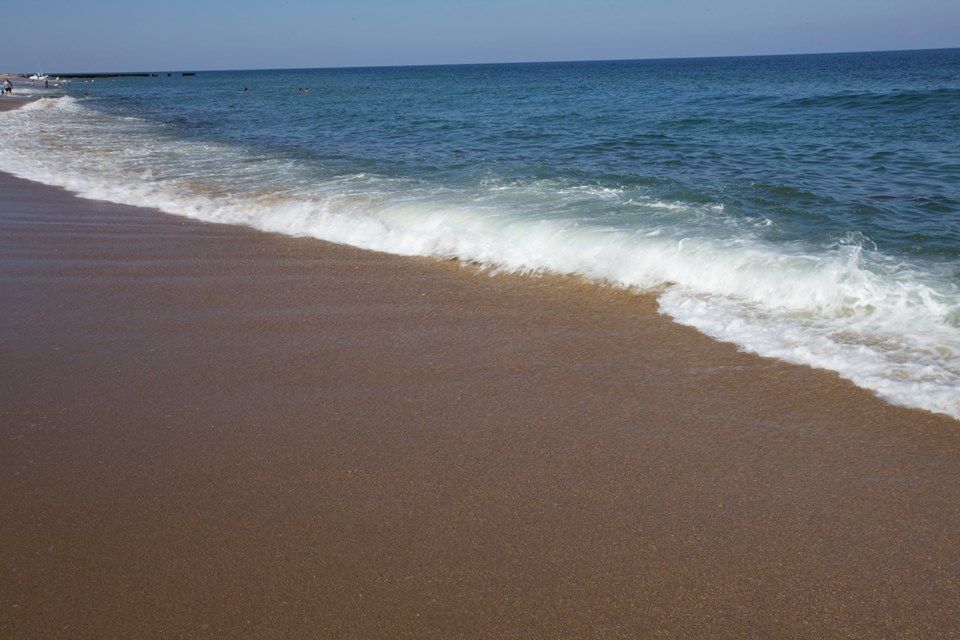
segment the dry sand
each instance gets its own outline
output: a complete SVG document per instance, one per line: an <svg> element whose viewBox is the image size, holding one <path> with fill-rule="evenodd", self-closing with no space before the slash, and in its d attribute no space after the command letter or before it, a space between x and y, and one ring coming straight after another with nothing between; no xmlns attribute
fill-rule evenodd
<svg viewBox="0 0 960 640"><path fill-rule="evenodd" d="M479 275L457 264L399 257L171 217L151 210L81 200L59 190L0 174L0 638L957 638L960 634L960 425L942 416L893 407L832 374L746 355L660 317L652 298L561 279Z"/></svg>

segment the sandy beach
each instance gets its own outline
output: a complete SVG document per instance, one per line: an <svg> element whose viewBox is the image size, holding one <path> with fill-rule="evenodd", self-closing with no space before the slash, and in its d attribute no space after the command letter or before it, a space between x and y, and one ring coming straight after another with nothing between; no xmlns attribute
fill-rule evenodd
<svg viewBox="0 0 960 640"><path fill-rule="evenodd" d="M661 317L652 298L554 277L491 276L451 262L398 257L169 216L155 211L79 199L64 191L0 174L0 502L0 637L13 638L952 638L960 636L960 425L943 416L891 406L833 374L747 355Z"/></svg>

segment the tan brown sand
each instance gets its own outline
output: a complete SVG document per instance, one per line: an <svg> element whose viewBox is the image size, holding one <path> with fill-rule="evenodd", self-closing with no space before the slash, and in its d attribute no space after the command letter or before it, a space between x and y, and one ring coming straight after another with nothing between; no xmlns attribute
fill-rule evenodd
<svg viewBox="0 0 960 640"><path fill-rule="evenodd" d="M889 406L831 374L745 355L658 316L653 299L556 278L492 277L449 263L403 258L167 216L154 211L81 200L55 189L0 175L0 638L956 638L960 633L960 425L944 417Z"/></svg>
<svg viewBox="0 0 960 640"><path fill-rule="evenodd" d="M13 95L7 95L0 97L0 112L6 111L18 108L30 100L28 99L17 97L15 91ZM2 134L1 130L0 134Z"/></svg>

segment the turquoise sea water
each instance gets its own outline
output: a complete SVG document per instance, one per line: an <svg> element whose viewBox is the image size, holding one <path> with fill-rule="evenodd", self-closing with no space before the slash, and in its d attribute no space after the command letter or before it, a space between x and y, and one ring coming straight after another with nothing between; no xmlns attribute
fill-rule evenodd
<svg viewBox="0 0 960 640"><path fill-rule="evenodd" d="M221 72L74 83L63 93L32 90L50 98L0 117L10 142L0 152L0 170L66 187L84 196L158 207L170 213L331 240L393 253L453 257L501 269L576 274L613 285L657 291L663 312L710 335L761 354L830 369L896 403L960 415L960 49L935 51L741 58L390 68Z"/></svg>

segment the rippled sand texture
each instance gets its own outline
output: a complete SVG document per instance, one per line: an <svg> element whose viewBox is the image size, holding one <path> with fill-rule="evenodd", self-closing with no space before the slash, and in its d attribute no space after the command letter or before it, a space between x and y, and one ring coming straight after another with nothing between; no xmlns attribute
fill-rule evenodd
<svg viewBox="0 0 960 640"><path fill-rule="evenodd" d="M12 638L801 638L945 638L959 635L960 430L947 417L890 406L835 375L747 355L658 316L653 299L557 278L489 277L451 263L397 257L165 215L149 210L81 200L51 188L0 175L0 504L0 636Z"/></svg>

